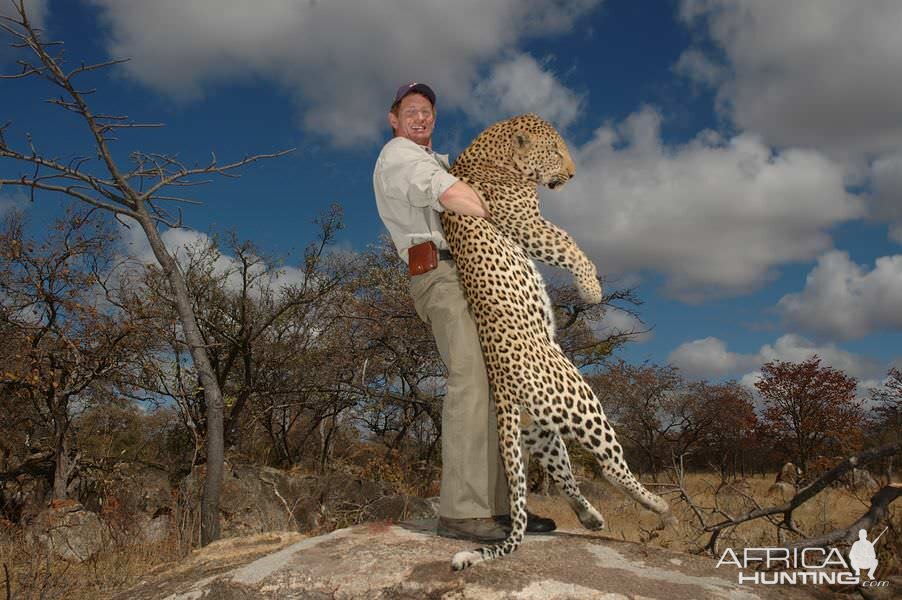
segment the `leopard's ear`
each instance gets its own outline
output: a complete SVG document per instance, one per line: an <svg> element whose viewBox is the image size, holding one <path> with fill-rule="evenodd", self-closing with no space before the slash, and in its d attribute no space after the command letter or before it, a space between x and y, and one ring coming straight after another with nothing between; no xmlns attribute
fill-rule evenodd
<svg viewBox="0 0 902 600"><path fill-rule="evenodd" d="M531 150L533 143L533 139L532 134L525 130L515 130L511 137L511 146L514 154L524 155Z"/></svg>

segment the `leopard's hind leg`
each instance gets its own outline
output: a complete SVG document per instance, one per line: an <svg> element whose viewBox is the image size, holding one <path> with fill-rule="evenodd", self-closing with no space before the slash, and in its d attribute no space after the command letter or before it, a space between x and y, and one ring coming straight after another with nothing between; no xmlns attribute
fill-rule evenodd
<svg viewBox="0 0 902 600"><path fill-rule="evenodd" d="M593 531L604 528L604 520L602 516L582 494L573 475L570 459L565 445L559 434L543 429L538 423L534 422L522 430L523 439L531 455L536 458L558 487L565 495L570 505L584 527Z"/></svg>
<svg viewBox="0 0 902 600"><path fill-rule="evenodd" d="M593 454L607 480L622 489L630 496L646 508L662 515L669 513L669 505L664 499L646 489L634 476L625 461L622 448L616 439L615 432L605 416L600 403L592 390L584 381L580 381L580 385L585 386L583 397L588 399L583 406L584 412L580 415L582 426L569 428L566 433L574 438L587 450ZM572 409L568 409L569 414L565 414L565 418L571 423L575 421Z"/></svg>

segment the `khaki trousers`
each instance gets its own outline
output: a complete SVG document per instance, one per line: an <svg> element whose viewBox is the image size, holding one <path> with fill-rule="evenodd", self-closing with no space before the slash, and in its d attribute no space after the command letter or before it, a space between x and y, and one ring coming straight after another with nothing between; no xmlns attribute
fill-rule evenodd
<svg viewBox="0 0 902 600"><path fill-rule="evenodd" d="M435 270L410 278L410 288L416 310L421 319L430 325L441 357L448 371L447 390L442 409L442 473L439 515L448 518L474 518L509 514L507 481L500 455L495 408L491 399L484 361L475 323L453 262L441 260Z"/></svg>

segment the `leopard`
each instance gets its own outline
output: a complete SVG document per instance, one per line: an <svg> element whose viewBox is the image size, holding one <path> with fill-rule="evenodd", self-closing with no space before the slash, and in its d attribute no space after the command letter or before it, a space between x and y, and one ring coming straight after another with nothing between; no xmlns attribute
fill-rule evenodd
<svg viewBox="0 0 902 600"><path fill-rule="evenodd" d="M616 435L596 394L555 340L555 312L535 260L570 271L583 303L598 304L604 298L596 267L567 232L545 219L540 212L538 185L557 191L576 174L569 148L553 125L532 112L504 120L487 127L455 160L449 172L472 187L482 199L488 214L485 218L444 210L441 215L443 230L476 324L496 411L500 450L509 488L511 528L502 542L454 554L451 567L454 571L511 554L522 544L526 527L526 471L521 443L551 477L584 527L592 531L604 528L604 517L582 494L574 476L564 439L574 439L593 455L605 477L644 507L664 517L670 513L667 501L645 488L630 471ZM521 429L521 416L525 412L530 423Z"/></svg>

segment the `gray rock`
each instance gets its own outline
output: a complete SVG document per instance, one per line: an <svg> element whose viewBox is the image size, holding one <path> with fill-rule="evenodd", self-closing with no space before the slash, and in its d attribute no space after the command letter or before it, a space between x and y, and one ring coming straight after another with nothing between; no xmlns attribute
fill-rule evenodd
<svg viewBox="0 0 902 600"><path fill-rule="evenodd" d="M88 509L95 512L103 512L105 506L112 502L117 510L129 516L140 513L151 515L162 509L173 509L173 486L168 473L160 467L134 462L121 462L116 464L108 471L93 469L83 473L70 484L70 497L77 498Z"/></svg>
<svg viewBox="0 0 902 600"><path fill-rule="evenodd" d="M877 491L880 487L877 482L868 470L863 468L853 468L848 477L849 481L849 487L854 490L861 491Z"/></svg>
<svg viewBox="0 0 902 600"><path fill-rule="evenodd" d="M773 484L768 488L767 493L768 497L777 498L783 501L789 500L791 498L796 494L796 489L794 485L781 481Z"/></svg>
<svg viewBox="0 0 902 600"><path fill-rule="evenodd" d="M135 520L135 524L138 534L136 538L140 543L149 544L156 544L162 542L168 538L173 531L174 526L172 516L170 512L165 512L153 517L146 515L138 515Z"/></svg>
<svg viewBox="0 0 902 600"><path fill-rule="evenodd" d="M94 512L89 511L76 501L54 501L50 507L39 513L29 527L28 532L32 537L62 559L72 562L83 562L97 554L110 540L109 529Z"/></svg>
<svg viewBox="0 0 902 600"><path fill-rule="evenodd" d="M449 562L454 553L474 547L472 543L435 537L433 520L402 525L367 524L339 530L323 536L304 538L293 532L224 540L197 551L176 566L156 571L139 585L115 597L121 600L258 599L414 599L533 600L659 598L669 600L691 600L714 598L741 600L815 598L813 589L740 585L732 568L717 568L713 559L575 532L559 531L551 535L529 536L514 555L453 573Z"/></svg>

